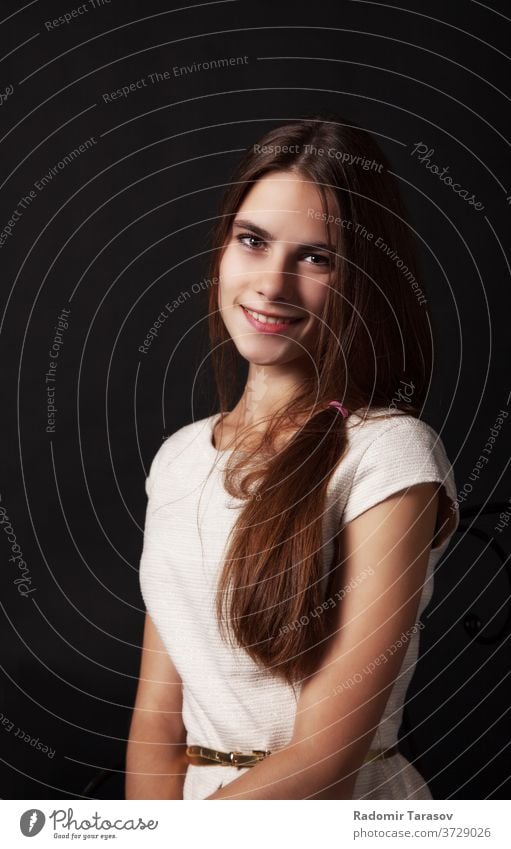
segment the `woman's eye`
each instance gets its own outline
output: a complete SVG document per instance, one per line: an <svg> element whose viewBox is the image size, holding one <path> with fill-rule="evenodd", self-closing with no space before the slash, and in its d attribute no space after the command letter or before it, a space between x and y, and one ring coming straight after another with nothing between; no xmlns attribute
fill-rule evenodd
<svg viewBox="0 0 511 849"><path fill-rule="evenodd" d="M309 263L315 265L319 265L329 267L331 263L329 257L322 255L313 254L309 254L308 257L313 259L316 261Z"/></svg>
<svg viewBox="0 0 511 849"><path fill-rule="evenodd" d="M262 239L251 234L242 234L237 237L237 239L240 243L248 247L252 248L256 248L265 243ZM251 240L252 244L248 244L247 240Z"/></svg>

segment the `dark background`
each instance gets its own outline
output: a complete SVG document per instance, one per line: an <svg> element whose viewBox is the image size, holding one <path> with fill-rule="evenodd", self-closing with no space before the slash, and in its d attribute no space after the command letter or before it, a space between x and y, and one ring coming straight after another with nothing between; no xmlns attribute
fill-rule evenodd
<svg viewBox="0 0 511 849"><path fill-rule="evenodd" d="M3 417L1 502L27 565L31 593L21 596L7 533L1 535L1 796L8 799L121 797L125 748L137 680L144 612L138 582L145 505L144 478L162 439L184 424L216 411L206 335L206 289L188 298L165 322L145 355L138 349L166 303L207 277L207 239L223 188L243 150L276 124L327 108L368 129L383 146L402 187L418 237L435 343L436 372L424 418L438 430L454 467L458 491L464 489L500 412L509 408L509 269L505 239L510 217L509 139L509 20L505 3L394 2L244 3L107 2L49 31L45 24L81 4L38 1L19 11L20 3L0 3L1 230L40 178L91 135L96 143L56 173L27 207L0 248ZM400 747L428 779L434 798L506 798L509 794L509 566L503 565L511 530L496 531L498 514L510 505L506 419L485 466L462 507L463 522L435 576L435 594L423 617L421 652L403 722ZM58 317L64 307L71 310L56 368L54 433L47 433L46 376ZM431 157L485 206L477 212L409 154L418 141L435 150ZM216 58L247 55L247 63L225 69L194 71L150 85L149 74ZM103 95L145 77L148 85L106 104ZM97 789L87 785L103 769L114 770ZM55 751L53 758L36 746L37 741Z"/></svg>

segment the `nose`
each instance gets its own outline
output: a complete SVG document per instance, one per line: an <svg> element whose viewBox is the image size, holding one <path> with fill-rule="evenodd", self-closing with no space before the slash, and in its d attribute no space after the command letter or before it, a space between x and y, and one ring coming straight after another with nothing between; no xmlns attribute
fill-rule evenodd
<svg viewBox="0 0 511 849"><path fill-rule="evenodd" d="M258 269L258 273L254 275L252 283L255 292L269 301L291 301L292 295L296 288L296 274L294 270L292 258L288 254L285 246L276 246L271 255Z"/></svg>

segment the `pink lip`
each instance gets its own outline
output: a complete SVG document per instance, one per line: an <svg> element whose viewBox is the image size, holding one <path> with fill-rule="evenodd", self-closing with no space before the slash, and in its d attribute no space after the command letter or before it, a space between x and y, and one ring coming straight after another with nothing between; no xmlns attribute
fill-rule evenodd
<svg viewBox="0 0 511 849"><path fill-rule="evenodd" d="M303 319L296 319L291 324L287 322L269 324L260 322L247 312L245 308L240 305L243 313L250 324L260 332L269 334L276 333L282 333L283 330L287 330L292 326Z"/></svg>

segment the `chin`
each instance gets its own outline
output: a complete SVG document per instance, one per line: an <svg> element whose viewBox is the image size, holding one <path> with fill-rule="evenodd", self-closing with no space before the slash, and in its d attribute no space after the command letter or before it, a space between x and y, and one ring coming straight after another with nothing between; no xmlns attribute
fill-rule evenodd
<svg viewBox="0 0 511 849"><path fill-rule="evenodd" d="M269 366L281 364L280 358L259 352L249 351L238 346L238 352L242 358L251 364L259 366Z"/></svg>
<svg viewBox="0 0 511 849"><path fill-rule="evenodd" d="M251 344L241 336L237 340L235 336L233 340L240 356L252 363L262 366L282 363L294 358L291 350L285 339L280 339L280 344L276 344L277 339L267 340L271 343L266 345L266 340L256 341Z"/></svg>

